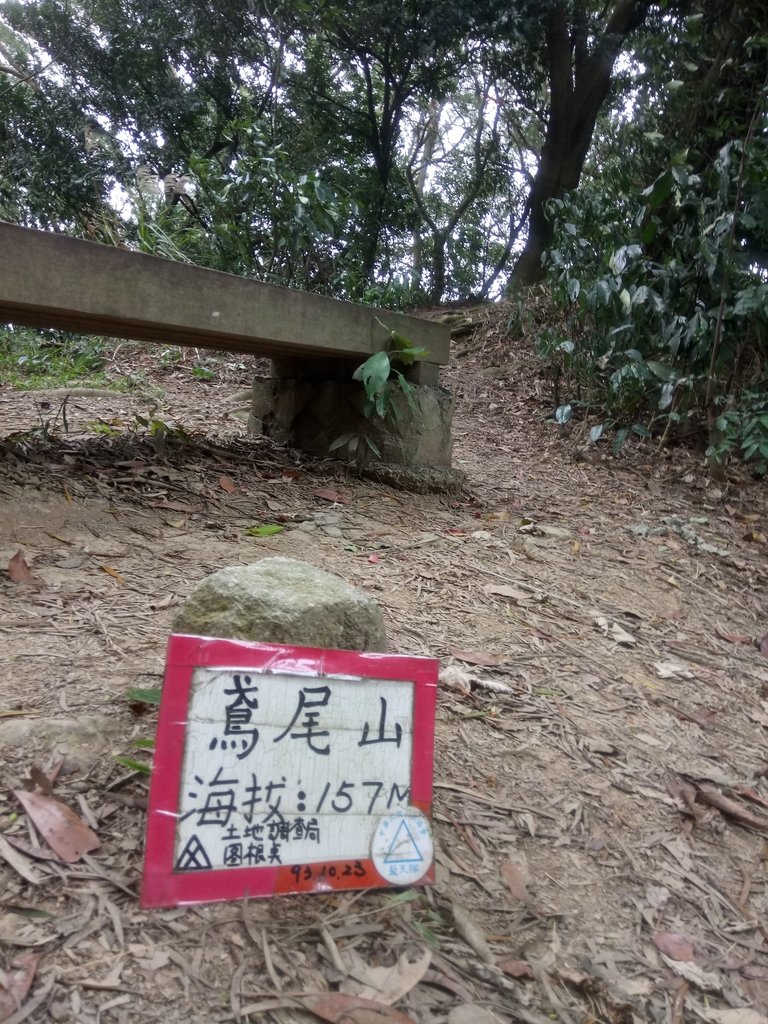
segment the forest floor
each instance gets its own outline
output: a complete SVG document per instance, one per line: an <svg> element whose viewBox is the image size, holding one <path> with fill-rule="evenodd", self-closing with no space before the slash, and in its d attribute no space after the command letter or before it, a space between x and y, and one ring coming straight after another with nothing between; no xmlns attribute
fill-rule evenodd
<svg viewBox="0 0 768 1024"><path fill-rule="evenodd" d="M468 473L465 491L455 496L403 492L247 435L232 398L249 386L254 363L222 356L211 381L195 379L191 350L175 363L149 347L115 343L106 369L109 376L141 383L129 393L71 394L0 391L0 636L3 670L0 692L0 1021L207 1024L267 1019L279 1024L322 1017L336 1024L491 1024L495 1022L767 1024L768 993L768 617L766 608L768 492L740 473L714 486L694 453L633 441L615 458L608 442L587 447L578 427L565 436L545 420L552 396L531 352L504 340L504 312L488 313L484 327L458 342L445 382L456 394L455 465ZM441 659L436 734L434 826L438 884L411 890L301 896L150 911L138 907L148 780L114 758L149 758L134 742L154 736L155 711L126 698L128 688L160 686L170 622L194 583L217 569L277 554L305 559L366 590L384 610L392 650ZM74 864L61 861L38 836L14 791L52 785L52 793L90 825L102 845ZM183 427L187 442L136 432L136 414ZM317 993L364 995L381 1006L353 1012L342 998L318 999ZM248 527L282 524L273 537L248 536Z"/></svg>

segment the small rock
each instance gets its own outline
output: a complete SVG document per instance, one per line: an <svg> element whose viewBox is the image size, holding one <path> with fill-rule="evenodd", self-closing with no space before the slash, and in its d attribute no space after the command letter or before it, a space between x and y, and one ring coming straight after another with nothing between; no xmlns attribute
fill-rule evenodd
<svg viewBox="0 0 768 1024"><path fill-rule="evenodd" d="M209 576L196 586L174 620L173 632L262 642L285 643L316 647L380 652L386 650L386 633L380 609L370 597L337 577L305 562L283 557L272 557L250 565L225 568Z"/></svg>

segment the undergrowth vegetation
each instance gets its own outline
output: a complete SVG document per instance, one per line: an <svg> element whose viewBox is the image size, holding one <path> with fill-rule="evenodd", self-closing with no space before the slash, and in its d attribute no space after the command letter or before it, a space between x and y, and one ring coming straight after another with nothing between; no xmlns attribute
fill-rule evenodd
<svg viewBox="0 0 768 1024"><path fill-rule="evenodd" d="M79 383L90 386L112 386L104 371L105 355L105 339L55 330L41 331L20 327L8 328L0 329L0 379L19 389L37 389L61 387Z"/></svg>
<svg viewBox="0 0 768 1024"><path fill-rule="evenodd" d="M715 472L732 455L748 462L762 475L768 466L768 271L762 258L768 247L768 145L763 141L750 147L734 141L721 148L707 173L696 173L683 153L639 195L613 194L590 188L551 202L550 213L555 229L555 243L547 258L550 283L563 316L541 332L537 349L556 380L555 420L562 425L576 415L590 419L593 443L610 434L618 451L631 431L661 440L700 439Z"/></svg>

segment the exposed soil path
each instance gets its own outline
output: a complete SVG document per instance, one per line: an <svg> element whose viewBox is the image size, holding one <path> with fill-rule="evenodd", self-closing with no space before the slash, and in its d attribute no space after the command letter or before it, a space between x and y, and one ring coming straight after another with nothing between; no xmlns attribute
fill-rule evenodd
<svg viewBox="0 0 768 1024"><path fill-rule="evenodd" d="M319 990L398 998L396 1008L417 1024L489 1024L493 1021L765 1023L768 1004L768 747L768 660L765 539L768 517L765 486L744 481L711 487L694 457L634 447L617 459L598 447L587 451L540 420L546 398L532 358L503 350L491 324L455 361L447 382L457 395L455 462L469 474L462 496L414 495L350 476L336 463L311 462L246 434L232 397L247 388L253 367L223 359L215 383L195 380L186 364L162 367L150 351L122 345L111 367L115 375L143 373L150 396L80 394L69 398L52 436L27 436L0 447L0 635L5 670L0 685L0 942L7 985L35 966L35 978L17 1010L0 988L0 1017L15 1022L181 1022L313 1020L298 997ZM165 644L174 610L195 582L218 568L274 554L306 559L370 593L384 609L393 650L440 657L444 670L438 706L435 821L439 882L429 890L306 897L148 912L137 908L147 783L114 757L140 758L133 740L152 736L155 718L124 698L127 688L160 686ZM50 858L13 794L34 771L49 772L64 758L53 792L89 822L103 846L73 866ZM1 437L54 420L63 398L0 390ZM164 423L184 426L188 442L128 431L153 412ZM4 568L21 549L34 582L13 582ZM247 537L245 529L269 522L285 528L269 538ZM400 963L399 987L384 984L375 968Z"/></svg>

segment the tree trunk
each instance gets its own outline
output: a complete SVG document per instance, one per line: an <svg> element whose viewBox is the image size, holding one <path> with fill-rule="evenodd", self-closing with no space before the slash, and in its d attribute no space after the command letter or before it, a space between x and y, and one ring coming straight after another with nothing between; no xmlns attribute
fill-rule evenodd
<svg viewBox="0 0 768 1024"><path fill-rule="evenodd" d="M644 21L650 4L647 0L617 0L602 33L591 50L587 51L587 32L582 7L578 5L573 25L569 25L567 5L560 3L552 9L548 17L545 38L550 97L546 135L529 200L530 211L527 242L511 274L510 289L534 283L543 278L542 256L552 242L552 226L546 214L546 202L577 188L591 142L598 113L609 92L614 64L626 37ZM583 16L579 21L579 7Z"/></svg>
<svg viewBox="0 0 768 1024"><path fill-rule="evenodd" d="M432 268L430 290L430 302L434 305L439 305L442 300L445 289L446 267L446 257L445 253L447 237L447 232L439 231L433 234Z"/></svg>
<svg viewBox="0 0 768 1024"><path fill-rule="evenodd" d="M431 100L426 116L426 122L424 128L424 141L420 168L415 180L415 191L423 203L428 173L439 138L439 123L443 105L436 100ZM424 268L424 242L420 226L416 226L412 234L412 282L417 289L421 287Z"/></svg>

